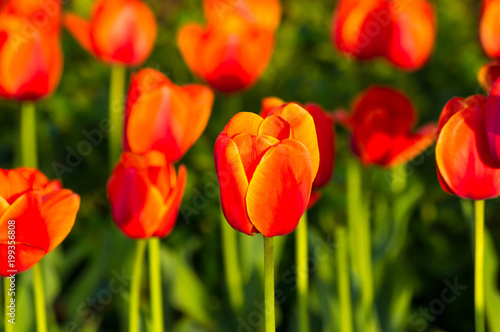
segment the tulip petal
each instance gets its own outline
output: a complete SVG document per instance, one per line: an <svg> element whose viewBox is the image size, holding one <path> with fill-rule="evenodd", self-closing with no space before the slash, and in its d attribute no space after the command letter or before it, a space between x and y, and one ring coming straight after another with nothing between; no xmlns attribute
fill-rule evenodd
<svg viewBox="0 0 500 332"><path fill-rule="evenodd" d="M428 148L435 141L437 126L432 123L424 126L415 134L407 137L397 137L392 143L392 149L387 166L389 167L393 167L404 164L412 160Z"/></svg>
<svg viewBox="0 0 500 332"><path fill-rule="evenodd" d="M260 115L262 118L266 118L274 109L275 108L284 104L286 103L281 99L276 97L267 97L262 100L262 105Z"/></svg>
<svg viewBox="0 0 500 332"><path fill-rule="evenodd" d="M486 123L486 130L488 138L489 147L492 154L495 159L500 162L500 79L498 79L492 87L491 91L487 100L485 117Z"/></svg>
<svg viewBox="0 0 500 332"><path fill-rule="evenodd" d="M0 169L0 196L11 204L22 194L31 188L28 180L21 174L14 170L4 170Z"/></svg>
<svg viewBox="0 0 500 332"><path fill-rule="evenodd" d="M500 20L497 18L500 17L500 1L489 1L485 6L482 15L480 23L480 35L481 43L487 55L491 58L496 58L500 57Z"/></svg>
<svg viewBox="0 0 500 332"><path fill-rule="evenodd" d="M489 93L495 81L500 78L500 61L496 61L486 65L481 68L478 73L478 81L479 83L486 92Z"/></svg>
<svg viewBox="0 0 500 332"><path fill-rule="evenodd" d="M23 272L29 269L43 258L45 254L45 251L39 248L35 247L22 243L15 243L15 262L13 267L9 266L7 259L3 259L0 263L0 276L5 277L10 276L10 275ZM0 243L0 257L8 257L8 243Z"/></svg>
<svg viewBox="0 0 500 332"><path fill-rule="evenodd" d="M92 54L95 54L93 50L92 45L90 34L90 23L87 21L74 14L68 13L64 15L64 19L63 23L66 28L86 51Z"/></svg>
<svg viewBox="0 0 500 332"><path fill-rule="evenodd" d="M177 43L181 53L189 68L197 75L204 76L200 69L200 63L199 58L200 56L199 47L203 37L206 33L204 28L197 24L187 24L182 27L179 31L177 37Z"/></svg>
<svg viewBox="0 0 500 332"><path fill-rule="evenodd" d="M284 140L268 150L257 167L248 187L246 201L249 218L258 231L267 237L289 234L295 229L308 204L314 175L312 162L307 148L300 142L293 140Z"/></svg>
<svg viewBox="0 0 500 332"><path fill-rule="evenodd" d="M312 164L313 172L313 176L315 177L318 171L320 157L316 130L313 118L305 109L294 103L289 103L276 108L272 111L271 115L275 115L280 117L287 121L293 130L293 135L294 139L302 143L308 150Z"/></svg>
<svg viewBox="0 0 500 332"><path fill-rule="evenodd" d="M265 153L270 147L279 143L279 142L276 138L269 136L255 136L248 134L241 134L233 137L233 140L236 145L238 150L239 156L243 165L247 179L250 183L256 168L260 162Z"/></svg>
<svg viewBox="0 0 500 332"><path fill-rule="evenodd" d="M256 136L258 135L259 126L263 120L260 116L254 113L246 112L240 112L233 116L225 127L224 131L229 137L233 137L238 134L247 133Z"/></svg>
<svg viewBox="0 0 500 332"><path fill-rule="evenodd" d="M278 116L274 115L270 115L262 121L259 127L258 135L265 135L273 137L280 141L286 139L293 138L293 135L291 127L284 119Z"/></svg>

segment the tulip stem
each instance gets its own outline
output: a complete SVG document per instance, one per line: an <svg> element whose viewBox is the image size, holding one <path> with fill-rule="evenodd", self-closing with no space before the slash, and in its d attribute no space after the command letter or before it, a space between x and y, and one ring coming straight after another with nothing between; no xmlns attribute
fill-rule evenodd
<svg viewBox="0 0 500 332"><path fill-rule="evenodd" d="M5 301L5 332L13 332L14 330L14 324L7 322L11 318L8 316L9 310L10 309L6 307L10 305L10 301L11 297L9 294L9 290L11 281L8 278L4 277L4 281Z"/></svg>
<svg viewBox="0 0 500 332"><path fill-rule="evenodd" d="M164 332L163 314L162 293L161 268L160 270L161 263L160 254L160 239L156 237L153 237L148 240L149 244L149 257L150 279L150 293L152 317L152 321L153 331L158 332Z"/></svg>
<svg viewBox="0 0 500 332"><path fill-rule="evenodd" d="M142 270L144 254L146 246L146 240L136 240L136 245L134 261L133 268L133 278L131 283L130 296L129 319L129 332L138 332L140 329L140 321L139 317L140 307L140 296L141 284Z"/></svg>
<svg viewBox="0 0 500 332"><path fill-rule="evenodd" d="M46 304L45 300L43 280L42 271L40 263L33 265L33 284L35 303L36 316L37 328L37 332L47 332Z"/></svg>
<svg viewBox="0 0 500 332"><path fill-rule="evenodd" d="M346 240L346 231L345 226L337 225L335 228L335 237L337 245L336 255L337 265L337 287L339 296L340 326L342 332L352 332L353 330L352 322L351 295L351 291L348 260L348 250Z"/></svg>
<svg viewBox="0 0 500 332"><path fill-rule="evenodd" d="M274 264L273 241L273 237L264 237L264 259L265 281L265 327L266 325L265 332L275 332L275 306L274 283Z"/></svg>
<svg viewBox="0 0 500 332"><path fill-rule="evenodd" d="M298 304L299 316L298 314L299 326L299 332L309 332L308 299L308 246L307 211L305 211L300 220L295 232L296 238L296 263Z"/></svg>
<svg viewBox="0 0 500 332"><path fill-rule="evenodd" d="M476 332L485 332L485 315L484 302L485 304L484 295L484 209L485 205L484 200L477 200L475 203L475 293L474 297L475 307L475 320Z"/></svg>
<svg viewBox="0 0 500 332"><path fill-rule="evenodd" d="M110 93L109 100L109 116L110 126L109 149L110 168L113 169L121 154L123 145L123 133L124 111L124 95L126 76L126 67L119 65L113 65L111 68Z"/></svg>
<svg viewBox="0 0 500 332"><path fill-rule="evenodd" d="M21 108L20 137L21 135L21 160L22 166L31 167L36 168L38 163L37 156L36 124L36 113L35 104L32 102L23 102Z"/></svg>

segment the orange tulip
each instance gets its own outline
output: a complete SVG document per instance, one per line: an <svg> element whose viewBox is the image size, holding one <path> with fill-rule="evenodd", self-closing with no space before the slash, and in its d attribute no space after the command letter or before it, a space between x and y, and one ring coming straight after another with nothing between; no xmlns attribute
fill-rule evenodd
<svg viewBox="0 0 500 332"><path fill-rule="evenodd" d="M157 150L165 154L166 159L170 162L179 160L196 141L203 132L209 119L214 98L213 92L207 87L195 84L182 86L177 86L161 73L152 69L143 69L133 76L127 102L125 126L125 149L140 154L153 150Z"/></svg>
<svg viewBox="0 0 500 332"><path fill-rule="evenodd" d="M253 113L240 112L231 119L217 139L214 153L215 165L220 187L222 210L229 224L236 230L249 235L260 233L267 237L288 234L295 229L308 204L313 181L318 171L319 163L319 151L313 117L305 110L296 104L291 103L275 108L265 119Z"/></svg>
<svg viewBox="0 0 500 332"><path fill-rule="evenodd" d="M343 124L352 131L352 143L353 151L365 165L376 164L386 167L394 167L405 163L416 157L433 143L436 129L436 125L432 123L422 127L414 134L411 130L416 118L416 111L406 96L394 89L382 87L371 87L356 99L353 107L354 111L351 116L340 111L336 114L338 121Z"/></svg>
<svg viewBox="0 0 500 332"><path fill-rule="evenodd" d="M486 92L490 91L492 87L494 82L499 78L500 78L500 61L494 61L484 66L479 70L478 75L478 79L479 83Z"/></svg>
<svg viewBox="0 0 500 332"><path fill-rule="evenodd" d="M103 61L110 63L116 63L133 66L143 63L149 55L154 45L157 29L155 18L150 8L140 0L99 0L95 2L90 23L73 14L66 14L64 21L67 29L87 51Z"/></svg>
<svg viewBox="0 0 500 332"><path fill-rule="evenodd" d="M24 1L9 1L2 5L0 13L0 96L21 101L38 99L52 94L58 85L62 73L63 57L59 39L60 5L56 4L46 7L37 2L22 0Z"/></svg>
<svg viewBox="0 0 500 332"><path fill-rule="evenodd" d="M488 56L491 58L500 58L500 21L498 18L500 15L500 0L485 0L482 5L480 27L480 37L483 48Z"/></svg>
<svg viewBox="0 0 500 332"><path fill-rule="evenodd" d="M119 162L114 170L107 187L108 195L111 204L112 214L116 224L127 237L134 238L165 237L171 232L174 226L184 191L186 182L187 172L185 166L180 166L177 176L173 163L169 164L161 153L153 151L143 155L139 155L128 152L123 153Z"/></svg>
<svg viewBox="0 0 500 332"><path fill-rule="evenodd" d="M428 60L433 48L437 31L434 9L427 0L400 1L384 0L369 0L365 1L353 0L340 0L335 11L332 26L332 39L339 51L347 55L351 55L361 60L377 57L384 57L396 66L405 69L413 70L421 67Z"/></svg>
<svg viewBox="0 0 500 332"><path fill-rule="evenodd" d="M449 101L442 111L438 126L438 136L436 146L436 158L438 177L443 190L460 197L475 200L481 200L500 196L500 165L491 154L487 134L485 118L487 100L486 96L476 95L466 99L460 98L454 98Z"/></svg>
<svg viewBox="0 0 500 332"><path fill-rule="evenodd" d="M6 170L0 169L0 232L1 252L0 275L4 276L25 271L30 268L61 243L69 233L73 226L80 203L80 197L69 190L62 189L59 181L50 181L40 172L34 169L26 168L20 168L13 170Z"/></svg>

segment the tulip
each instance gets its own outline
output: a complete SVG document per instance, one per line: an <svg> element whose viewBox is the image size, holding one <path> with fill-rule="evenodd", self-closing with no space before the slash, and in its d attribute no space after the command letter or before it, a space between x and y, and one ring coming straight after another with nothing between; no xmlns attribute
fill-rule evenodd
<svg viewBox="0 0 500 332"><path fill-rule="evenodd" d="M153 150L163 152L168 162L178 161L197 140L203 132L208 122L214 98L212 91L207 87L200 85L193 85L177 86L161 73L152 69L143 69L133 76L127 99L125 126L125 150L140 154Z"/></svg>
<svg viewBox="0 0 500 332"><path fill-rule="evenodd" d="M353 107L354 111L352 115L337 111L336 119L352 131L351 144L354 152L364 165L375 164L386 167L396 167L411 160L433 144L436 128L435 124L428 124L420 128L413 134L411 130L416 118L416 111L406 96L394 89L382 87L371 87L355 99Z"/></svg>
<svg viewBox="0 0 500 332"><path fill-rule="evenodd" d="M32 101L51 95L58 85L62 73L63 57L59 39L59 4L48 13L29 1L8 1L1 7L0 16L0 96L21 101ZM38 7L38 11L34 11Z"/></svg>
<svg viewBox="0 0 500 332"><path fill-rule="evenodd" d="M312 183L318 171L319 163L319 152L313 118L302 107L292 103L275 108L265 120L256 114L243 112L234 116L217 139L215 147L215 160L216 170L221 188L221 199L223 212L230 225L236 230L249 235L261 233L266 237L289 234L295 229L308 204Z"/></svg>
<svg viewBox="0 0 500 332"><path fill-rule="evenodd" d="M155 18L150 8L140 0L97 0L94 5L91 18L89 22L73 14L65 14L64 23L69 32L76 38L83 48L104 62L129 66L135 66L144 62L152 50L156 38L157 28Z"/></svg>
<svg viewBox="0 0 500 332"><path fill-rule="evenodd" d="M425 0L403 1L379 0L362 1L352 0L340 0L335 11L332 26L332 39L338 50L344 54L353 56L360 60L371 59L375 57L384 57L396 66L404 69L413 70L422 67L429 58L433 48L436 36L436 22L434 10L430 3Z"/></svg>
<svg viewBox="0 0 500 332"><path fill-rule="evenodd" d="M19 168L21 169L8 170L0 169L0 222L2 241L1 251L2 259L0 265L0 275L4 277L14 273L19 273L29 269L55 248L66 238L73 226L80 203L80 197L69 190L62 189L60 181L49 181L40 171L30 168ZM12 266L8 264L10 254L14 256L14 261ZM16 244L10 245L10 241ZM14 250L13 254L8 250Z"/></svg>
<svg viewBox="0 0 500 332"><path fill-rule="evenodd" d="M479 83L486 92L490 91L492 87L494 82L499 78L500 78L500 61L494 61L484 66L479 70L478 75L478 79Z"/></svg>
<svg viewBox="0 0 500 332"><path fill-rule="evenodd" d="M166 237L173 229L183 195L186 182L187 172L185 167L181 165L177 175L173 165L168 163L160 152L152 151L142 156L128 152L123 153L119 162L114 170L107 187L113 218L116 224L126 236L136 239L144 239L152 237Z"/></svg>
<svg viewBox="0 0 500 332"><path fill-rule="evenodd" d="M500 22L498 18L500 14L500 0L484 0L482 6L481 12L480 29L480 38L482 46L487 55L491 58L500 58Z"/></svg>

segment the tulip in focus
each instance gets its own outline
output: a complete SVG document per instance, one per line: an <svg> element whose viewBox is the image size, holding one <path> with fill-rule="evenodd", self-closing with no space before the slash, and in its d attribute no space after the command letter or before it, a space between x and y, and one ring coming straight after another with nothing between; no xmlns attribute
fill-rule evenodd
<svg viewBox="0 0 500 332"><path fill-rule="evenodd" d="M143 155L139 155L129 152L123 153L119 162L114 170L107 187L113 218L116 224L126 236L136 239L143 239L153 237L165 237L171 232L175 224L185 187L187 175L186 168L181 164L177 174L173 164L167 162L163 154L153 151Z"/></svg>
<svg viewBox="0 0 500 332"><path fill-rule="evenodd" d="M377 57L384 57L396 66L403 69L414 70L422 67L431 55L437 32L435 13L433 7L427 0L400 1L384 0L371 0L367 1L351 0L339 0L334 14L332 28L332 40L340 52L347 55L351 55L360 60L371 59Z"/></svg>
<svg viewBox="0 0 500 332"><path fill-rule="evenodd" d="M128 66L137 66L144 62L151 52L156 38L157 28L156 21L152 11L145 3L139 0L97 0L94 5L90 21L85 20L73 14L66 14L64 21L65 25L68 30L88 52L105 62L115 64L122 64Z"/></svg>
<svg viewBox="0 0 500 332"><path fill-rule="evenodd" d="M499 21L500 13L500 0L484 0L482 6L481 12L480 29L480 38L483 48L487 55L491 58L500 58L500 19Z"/></svg>
<svg viewBox="0 0 500 332"><path fill-rule="evenodd" d="M207 87L194 84L182 86L177 86L161 73L152 69L144 69L133 76L128 95L126 112L125 129L125 150L141 154L153 150L163 152L168 162L178 161L196 141L204 131L209 119L214 98L213 92Z"/></svg>
<svg viewBox="0 0 500 332"><path fill-rule="evenodd" d="M360 95L354 102L353 111L351 115L341 112L336 113L337 120L352 131L351 143L353 151L360 159L364 165L376 164L385 167L394 167L408 162L425 150L433 143L436 129L436 125L432 123L425 125L413 133L412 128L416 120L416 112L413 106L406 96L394 89L382 87L371 87Z"/></svg>
<svg viewBox="0 0 500 332"><path fill-rule="evenodd" d="M314 121L311 115L299 105L291 103L276 107L265 119L253 113L242 112L237 114L231 119L217 139L214 154L216 170L220 186L222 210L229 224L236 230L249 235L260 233L267 237L289 234L295 229L308 204L313 181L318 171L319 163L319 152Z"/></svg>
<svg viewBox="0 0 500 332"><path fill-rule="evenodd" d="M73 226L80 203L80 197L68 189L62 189L60 181L49 181L40 171L30 168L20 168L12 170L0 169L0 216L1 252L0 275L5 277L11 274L13 269L18 273L28 270L56 247L66 238ZM14 258L13 267L8 264L10 252L14 246Z"/></svg>

